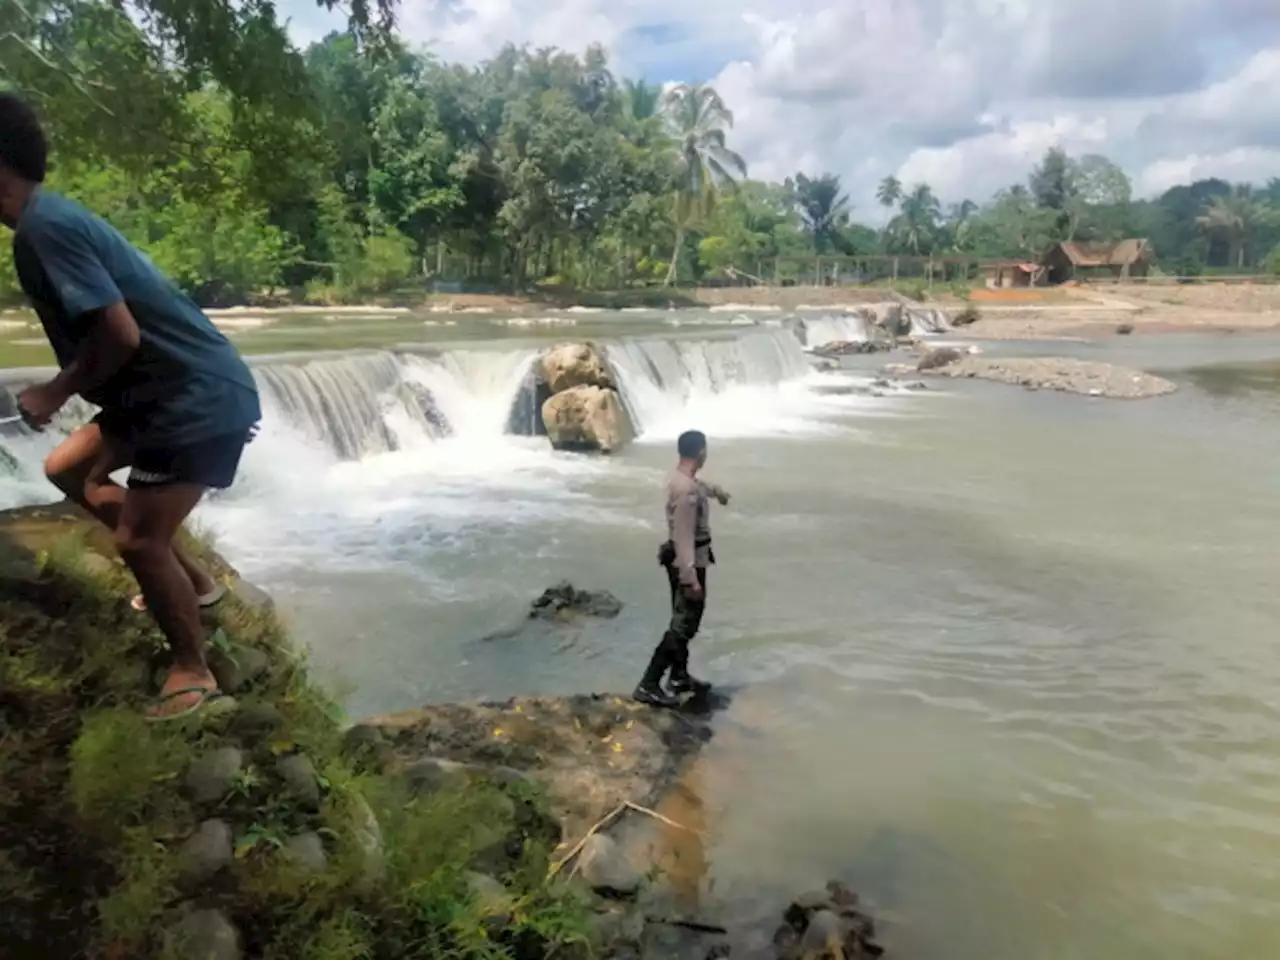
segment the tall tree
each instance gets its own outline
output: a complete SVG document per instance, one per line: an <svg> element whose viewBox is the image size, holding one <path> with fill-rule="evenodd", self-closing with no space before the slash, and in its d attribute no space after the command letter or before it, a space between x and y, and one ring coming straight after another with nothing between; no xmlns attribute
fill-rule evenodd
<svg viewBox="0 0 1280 960"><path fill-rule="evenodd" d="M1257 195L1252 186L1245 184L1236 184L1228 195L1213 197L1196 221L1208 234L1219 236L1226 240L1230 249L1229 259L1236 268L1243 268L1246 264L1246 254L1250 251L1255 234L1261 226L1274 222L1274 212L1262 198Z"/></svg>
<svg viewBox="0 0 1280 960"><path fill-rule="evenodd" d="M822 254L834 246L843 246L842 228L848 224L851 206L848 195L843 192L839 175L827 174L811 179L801 172L785 184L791 193L792 200L816 252Z"/></svg>
<svg viewBox="0 0 1280 960"><path fill-rule="evenodd" d="M890 231L900 244L918 257L925 248L929 253L933 250L941 207L930 186L926 184L918 184L907 192L901 199L899 213L890 224Z"/></svg>
<svg viewBox="0 0 1280 960"><path fill-rule="evenodd" d="M903 196L903 187L900 181L893 175L888 175L879 183L877 190L877 199L882 206L891 209L897 205Z"/></svg>
<svg viewBox="0 0 1280 960"><path fill-rule="evenodd" d="M665 282L668 286L676 280L679 256L688 227L710 213L721 190L732 187L736 182L735 176L746 177L746 164L742 157L727 147L726 132L733 124L733 115L714 88L706 85L676 84L663 94L662 109L678 154L678 162L674 208L676 238Z"/></svg>

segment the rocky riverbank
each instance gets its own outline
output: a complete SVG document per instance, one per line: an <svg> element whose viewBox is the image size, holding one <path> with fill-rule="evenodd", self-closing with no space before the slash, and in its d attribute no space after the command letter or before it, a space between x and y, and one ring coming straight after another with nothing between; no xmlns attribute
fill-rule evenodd
<svg viewBox="0 0 1280 960"><path fill-rule="evenodd" d="M980 379L1020 386L1030 390L1050 390L1111 399L1138 399L1155 397L1175 392L1176 384L1144 371L1108 363L1063 357L1021 358L1002 358L967 355L946 347L926 353L915 366L890 365L885 372L898 377L922 375L958 379Z"/></svg>
<svg viewBox="0 0 1280 960"><path fill-rule="evenodd" d="M598 695L429 706L344 727L335 705L309 678L265 595L249 587L207 546L192 544L233 592L207 616L211 656L228 697L181 721L148 725L141 716L168 656L150 618L132 611L127 600L136 588L101 531L72 506L0 511L0 923L8 956L241 960L246 957L493 958L702 958L726 955L730 942L748 942L762 959L878 956L873 927L851 891L836 883L791 905L773 936L733 937L736 929L759 931L760 917L687 917L669 908L658 866L634 840L636 820L700 837L699 829L660 814L662 794L712 735L714 719L727 698L705 699L677 712L646 709L621 696ZM535 603L535 611L556 607L567 591L559 586Z"/></svg>

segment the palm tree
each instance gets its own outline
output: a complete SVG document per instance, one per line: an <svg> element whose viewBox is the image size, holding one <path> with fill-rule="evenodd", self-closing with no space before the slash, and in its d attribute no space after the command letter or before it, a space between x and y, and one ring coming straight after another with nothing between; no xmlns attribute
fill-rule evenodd
<svg viewBox="0 0 1280 960"><path fill-rule="evenodd" d="M826 174L812 180L801 172L793 181L788 181L792 202L802 219L805 230L810 236L816 252L820 254L838 237L838 228L847 223L851 206L847 194L843 194L839 175Z"/></svg>
<svg viewBox="0 0 1280 960"><path fill-rule="evenodd" d="M711 214L719 191L736 185L735 175L746 177L746 164L742 157L727 147L725 130L733 126L733 116L713 87L681 83L668 88L661 98L661 109L678 152L678 164L674 210L676 241L665 282L669 286L676 278L679 255L688 226Z"/></svg>
<svg viewBox="0 0 1280 960"><path fill-rule="evenodd" d="M901 182L894 176L890 175L884 178L880 183L877 190L877 199L883 207L890 208L896 206L903 196L903 188Z"/></svg>
<svg viewBox="0 0 1280 960"><path fill-rule="evenodd" d="M1226 238L1229 246L1229 259L1238 269L1245 266L1246 250L1250 245L1258 227L1274 222L1275 214L1264 200L1256 195L1252 186L1248 184L1236 184L1229 194L1214 196L1195 222L1208 233Z"/></svg>
<svg viewBox="0 0 1280 960"><path fill-rule="evenodd" d="M661 87L648 85L644 80L637 81L628 79L624 81L625 98L631 117L637 121L644 121L657 115L661 100Z"/></svg>
<svg viewBox="0 0 1280 960"><path fill-rule="evenodd" d="M892 231L912 250L915 255L919 256L922 242L931 242L941 213L940 203L927 184L920 184L915 187L901 199L900 213L891 224Z"/></svg>

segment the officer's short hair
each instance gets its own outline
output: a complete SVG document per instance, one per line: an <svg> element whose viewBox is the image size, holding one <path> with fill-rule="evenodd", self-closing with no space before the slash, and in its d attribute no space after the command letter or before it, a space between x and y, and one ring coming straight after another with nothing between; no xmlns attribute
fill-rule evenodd
<svg viewBox="0 0 1280 960"><path fill-rule="evenodd" d="M707 448L707 436L701 431L692 430L683 433L678 437L677 448L680 458L694 459L701 455Z"/></svg>

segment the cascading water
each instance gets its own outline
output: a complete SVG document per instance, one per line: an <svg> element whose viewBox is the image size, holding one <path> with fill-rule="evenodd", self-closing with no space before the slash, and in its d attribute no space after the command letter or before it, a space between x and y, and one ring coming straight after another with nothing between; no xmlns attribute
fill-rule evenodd
<svg viewBox="0 0 1280 960"><path fill-rule="evenodd" d="M874 331L872 319L860 313L847 313L810 317L805 317L794 322L795 334L806 349L811 349L835 342L865 342L873 338Z"/></svg>
<svg viewBox="0 0 1280 960"><path fill-rule="evenodd" d="M761 418L781 386L807 377L812 371L796 337L782 329L759 330L740 337L705 340L683 339L645 339L606 345L606 355L618 376L621 395L639 435L667 434L693 416L708 426L714 424L720 434L741 434L761 425Z"/></svg>

